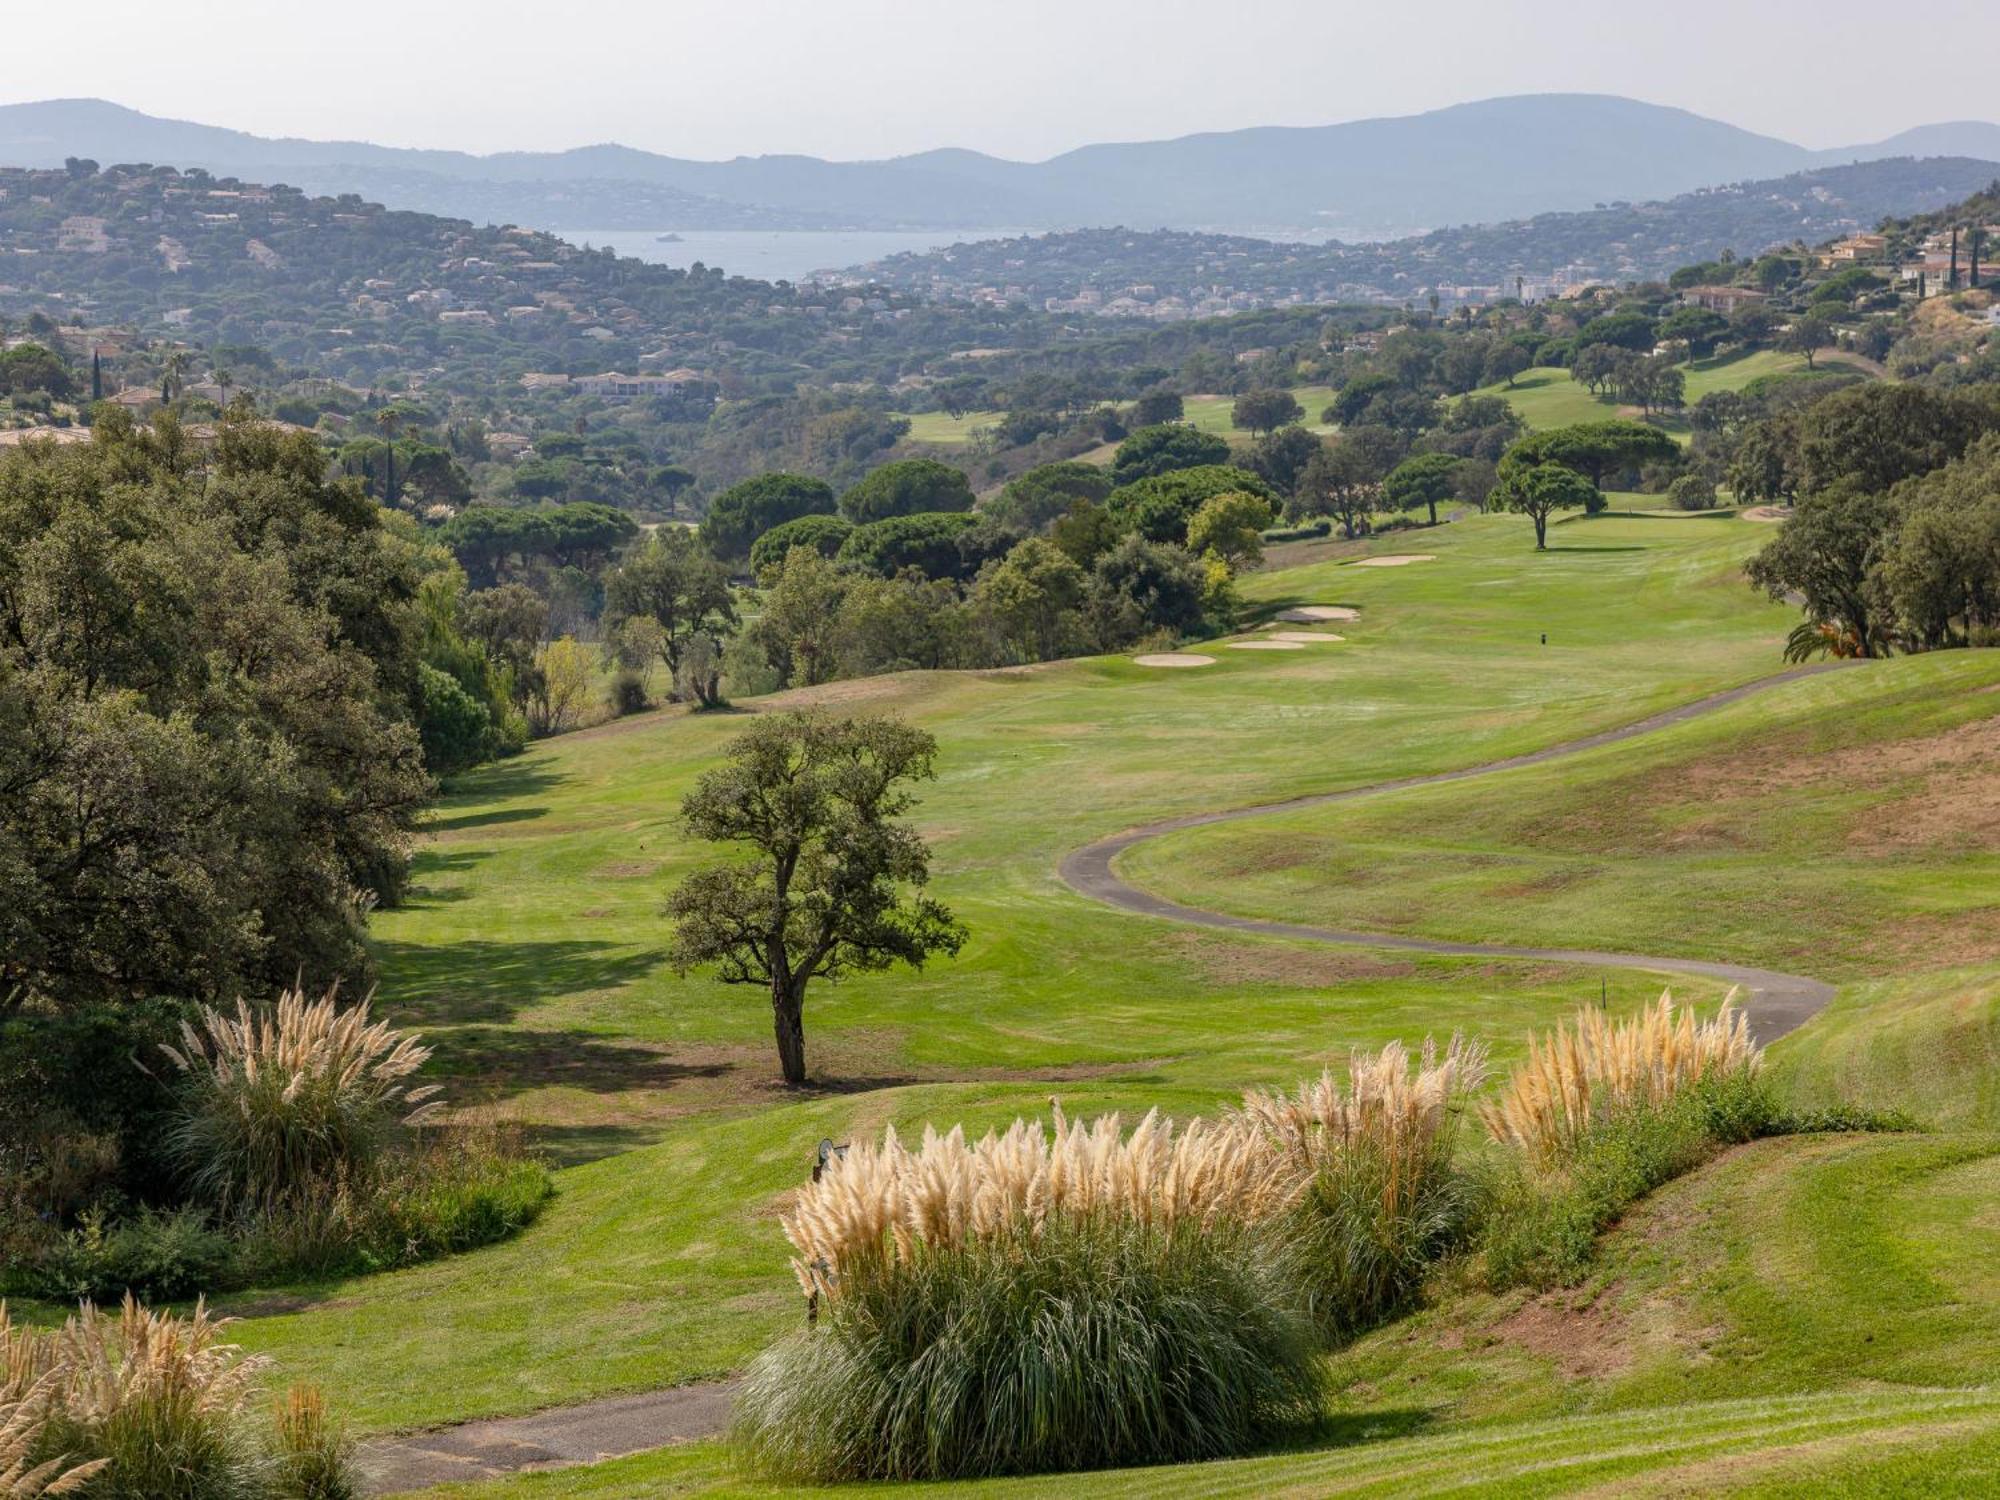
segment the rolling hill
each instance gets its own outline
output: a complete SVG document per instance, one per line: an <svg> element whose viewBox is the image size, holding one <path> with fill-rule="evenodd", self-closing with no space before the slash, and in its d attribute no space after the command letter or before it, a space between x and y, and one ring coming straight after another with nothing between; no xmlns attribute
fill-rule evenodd
<svg viewBox="0 0 2000 1500"><path fill-rule="evenodd" d="M332 194L353 192L394 206L548 227L589 221L601 227L971 227L1124 223L1136 227L1314 228L1377 235L1662 197L1720 183L1777 176L1831 164L1913 154L1950 154L2000 160L2000 125L1966 122L1922 126L1886 141L1820 152L1673 108L1606 95L1550 94L1477 101L1416 115L1298 128L1263 127L1147 142L1093 144L1032 164L956 149L934 150L880 161L836 162L795 154L696 162L607 143L558 152L469 153L289 139L153 117L101 100L55 100L0 106L0 165L54 166L67 157L170 163Z"/></svg>

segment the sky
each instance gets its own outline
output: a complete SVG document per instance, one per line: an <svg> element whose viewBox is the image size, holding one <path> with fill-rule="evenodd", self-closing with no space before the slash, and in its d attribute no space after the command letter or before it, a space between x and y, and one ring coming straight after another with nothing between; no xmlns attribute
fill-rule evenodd
<svg viewBox="0 0 2000 1500"><path fill-rule="evenodd" d="M1542 0L1427 0L1421 5L1341 0L789 0L343 0L333 5L297 0L96 0L83 23L59 6L37 5L7 20L0 56L0 102L99 96L152 113L257 132L481 151L560 148L609 141L700 159L790 151L852 160L952 145L1034 160L1092 141L1148 139L1259 124L1324 124L1522 92L1612 92L1680 107L1815 148L1863 142L1933 120L2000 118L2000 0L1933 0L1906 13L1875 0L1681 0L1668 7L1630 7Z"/></svg>

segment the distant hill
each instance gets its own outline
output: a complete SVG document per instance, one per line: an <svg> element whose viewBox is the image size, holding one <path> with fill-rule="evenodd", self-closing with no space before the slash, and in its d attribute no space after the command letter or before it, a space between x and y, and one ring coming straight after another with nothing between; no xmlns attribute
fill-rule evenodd
<svg viewBox="0 0 2000 1500"><path fill-rule="evenodd" d="M1556 213L1369 244L1311 244L1177 230L1089 229L967 243L888 257L824 279L890 287L932 299L1067 304L1061 311L1177 319L1269 306L1363 301L1402 305L1438 291L1442 303L1488 302L1523 291L1544 297L1562 285L1648 281L1731 250L1747 258L1775 245L1826 240L1894 217L1937 210L2000 181L2000 164L1961 157L1905 158L1835 167L1707 189L1656 202Z"/></svg>
<svg viewBox="0 0 2000 1500"><path fill-rule="evenodd" d="M1923 126L1882 142L1818 152L1680 110L1611 96L1555 94L1493 99L1414 115L1316 127L1264 127L1149 142L1092 145L1032 164L949 148L875 162L832 162L796 154L695 162L616 145L490 155L262 137L212 126L160 119L99 100L63 100L0 106L0 164L51 168L67 157L194 166L252 181L284 182L318 194L354 193L395 206L495 222L612 228L1077 226L1121 223L1141 228L1326 229L1353 239L1670 197L1696 188L1902 155L1951 155L2000 160L2000 125L1964 122Z"/></svg>

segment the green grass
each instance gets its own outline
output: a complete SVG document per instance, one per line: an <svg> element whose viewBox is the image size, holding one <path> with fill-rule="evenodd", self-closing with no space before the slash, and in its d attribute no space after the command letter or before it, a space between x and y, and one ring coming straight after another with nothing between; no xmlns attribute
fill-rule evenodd
<svg viewBox="0 0 2000 1500"><path fill-rule="evenodd" d="M916 814L937 847L935 888L974 933L956 962L812 990L808 1055L826 1086L800 1096L778 1090L762 997L667 969L660 906L674 879L704 858L675 829L676 802L743 720L665 711L545 743L456 785L418 862L413 900L374 919L384 1011L436 1042L442 1082L528 1120L564 1168L545 1216L515 1241L409 1271L240 1298L236 1336L290 1377L318 1380L362 1432L508 1413L727 1374L802 1315L776 1216L820 1140L961 1119L974 1129L1046 1108L1206 1111L1249 1085L1292 1082L1357 1047L1462 1030L1491 1039L1503 1063L1526 1033L1600 992L1625 1007L1657 994L1657 975L1341 950L1182 929L1094 906L1055 879L1063 852L1136 822L1475 764L1600 730L1774 671L1792 614L1749 590L1739 568L1770 530L1733 519L1613 515L1564 523L1540 555L1522 518L1494 515L1368 545L1438 558L1406 569L1351 568L1352 547L1242 581L1253 612L1310 602L1360 606L1342 642L1286 653L1215 651L1215 667L1165 674L1113 657L1000 672L915 674L833 686L815 700L907 716L938 734L940 776ZM1981 892L2000 885L1964 814L1924 823L1940 769L1904 766L1900 741L1972 733L2000 706L2000 654L1958 653L1864 667L1759 696L1723 715L1547 768L1188 834L1134 853L1133 873L1211 905L1436 933L1784 961L1848 980L1834 1009L1777 1052L1781 1081L1800 1098L1909 1106L1958 1132L1998 1124L1991 1061L2000 970ZM1558 1306L1457 1293L1357 1344L1331 1367L1332 1425L1308 1450L1235 1464L1094 1478L1109 1493L1430 1493L1453 1482L1520 1495L1642 1485L1677 1473L1779 1486L1919 1485L1993 1459L1991 1400L1929 1391L1988 1379L2000 1340L1989 1211L2000 1155L1978 1134L1759 1143L1664 1191L1612 1235L1593 1283ZM492 1495L739 1493L716 1446L702 1446L476 1491ZM1075 1479L988 1488L1074 1494Z"/></svg>
<svg viewBox="0 0 2000 1500"><path fill-rule="evenodd" d="M1245 443L1253 437L1248 430L1235 425L1233 415L1235 395L1191 395L1184 400L1184 420L1198 430ZM1292 393L1305 411L1300 423L1313 433L1324 435L1337 429L1321 421L1321 414L1334 397L1334 389L1326 385L1309 385L1293 389Z"/></svg>
<svg viewBox="0 0 2000 1500"><path fill-rule="evenodd" d="M965 445L971 442L976 430L996 426L1007 415L1002 410L981 410L963 413L955 417L943 411L937 411L909 414L910 428L906 439L912 442L951 446Z"/></svg>
<svg viewBox="0 0 2000 1500"><path fill-rule="evenodd" d="M1511 385L1503 381L1484 388L1476 394L1500 396L1508 401L1531 429L1537 430L1636 414L1636 408L1625 408L1612 398L1593 396L1585 385L1574 380L1565 367L1537 367L1521 373ZM1804 357L1767 350L1725 358L1693 361L1686 366L1686 401L1690 406L1711 392L1740 389L1761 376L1802 372L1806 369ZM1686 435L1685 421L1675 418L1666 423L1678 435Z"/></svg>

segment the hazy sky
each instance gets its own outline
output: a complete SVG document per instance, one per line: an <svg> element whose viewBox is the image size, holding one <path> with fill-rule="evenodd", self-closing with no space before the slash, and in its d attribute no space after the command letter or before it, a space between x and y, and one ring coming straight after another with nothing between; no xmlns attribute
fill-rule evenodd
<svg viewBox="0 0 2000 1500"><path fill-rule="evenodd" d="M1817 148L1874 139L1919 122L2000 116L2000 0L1936 0L1906 9L1872 0L1688 0L1648 7L1539 0L1367 0L816 0L263 0L100 0L80 12L22 2L0 49L0 101L98 95L156 113L260 132L469 149L556 148L608 140L697 158L784 151L861 158L952 144L1034 159L1089 141L1149 138L1262 123L1312 124L1420 110L1499 94L1548 91L1614 92L1687 108Z"/></svg>

